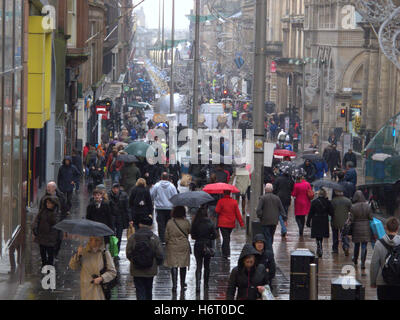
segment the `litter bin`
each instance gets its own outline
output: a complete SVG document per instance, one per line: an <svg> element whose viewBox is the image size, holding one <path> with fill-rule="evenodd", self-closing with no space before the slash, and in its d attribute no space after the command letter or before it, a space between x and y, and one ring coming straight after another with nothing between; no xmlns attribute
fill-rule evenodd
<svg viewBox="0 0 400 320"><path fill-rule="evenodd" d="M297 139L293 139L293 151L297 153L299 148L298 149L299 144L299 140Z"/></svg>
<svg viewBox="0 0 400 320"><path fill-rule="evenodd" d="M365 289L359 281L355 277L351 276L342 276L331 281L331 300L365 300Z"/></svg>
<svg viewBox="0 0 400 320"><path fill-rule="evenodd" d="M291 253L291 257L290 278L290 300L310 300L310 264L317 264L317 275L318 273L318 260L315 256L313 252L308 249L297 249ZM316 280L318 289L318 275ZM316 296L318 296L318 290L317 290Z"/></svg>

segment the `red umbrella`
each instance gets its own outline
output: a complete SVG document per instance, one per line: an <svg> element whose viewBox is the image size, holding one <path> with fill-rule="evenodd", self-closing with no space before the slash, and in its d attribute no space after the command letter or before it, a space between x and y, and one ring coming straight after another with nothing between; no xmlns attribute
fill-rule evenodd
<svg viewBox="0 0 400 320"><path fill-rule="evenodd" d="M215 184L210 184L206 185L203 189L203 191L208 193L211 194L223 194L224 191L227 190L231 191L233 193L237 193L241 192L234 186L229 184L223 183L213 183Z"/></svg>
<svg viewBox="0 0 400 320"><path fill-rule="evenodd" d="M289 150L283 149L276 149L274 152L274 157L278 158L282 158L287 157L296 158L297 154L294 152Z"/></svg>

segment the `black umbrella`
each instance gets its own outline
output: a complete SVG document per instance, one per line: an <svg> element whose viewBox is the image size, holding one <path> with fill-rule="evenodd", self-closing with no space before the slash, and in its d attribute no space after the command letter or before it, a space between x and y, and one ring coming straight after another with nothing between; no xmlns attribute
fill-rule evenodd
<svg viewBox="0 0 400 320"><path fill-rule="evenodd" d="M286 173L290 175L294 175L295 171L298 167L299 166L295 163L290 161L282 161L284 162L280 162L277 166L278 168L282 173Z"/></svg>
<svg viewBox="0 0 400 320"><path fill-rule="evenodd" d="M54 228L70 234L85 236L106 236L113 235L114 231L112 230L105 224L85 219L73 219L69 220L64 220L56 224Z"/></svg>
<svg viewBox="0 0 400 320"><path fill-rule="evenodd" d="M123 155L118 155L117 160L120 161L127 163L138 162L139 162L138 158L134 155L126 154L121 154Z"/></svg>
<svg viewBox="0 0 400 320"><path fill-rule="evenodd" d="M313 161L319 161L324 159L320 156L322 155L316 154L306 154L302 156L303 159Z"/></svg>
<svg viewBox="0 0 400 320"><path fill-rule="evenodd" d="M328 188L339 191L343 191L342 192L345 190L343 186L333 181L329 180L324 180L320 179L322 180L318 180L312 183L314 187L318 189L323 187Z"/></svg>
<svg viewBox="0 0 400 320"><path fill-rule="evenodd" d="M211 195L203 191L191 191L193 192L188 192L182 193L175 195L171 198L168 200L175 206L199 207L204 204L215 200Z"/></svg>

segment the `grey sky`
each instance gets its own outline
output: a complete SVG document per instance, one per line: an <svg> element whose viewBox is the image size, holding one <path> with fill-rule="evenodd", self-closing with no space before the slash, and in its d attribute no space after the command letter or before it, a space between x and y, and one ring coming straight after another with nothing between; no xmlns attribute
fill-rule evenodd
<svg viewBox="0 0 400 320"><path fill-rule="evenodd" d="M185 15L190 14L190 10L193 9L193 0L175 0L175 26L176 30L188 30L189 26L189 21ZM159 0L146 0L137 8L143 7L146 17L146 28L158 28L159 18ZM165 29L171 29L172 21L172 0L165 0ZM134 4L138 4L139 0L134 0Z"/></svg>

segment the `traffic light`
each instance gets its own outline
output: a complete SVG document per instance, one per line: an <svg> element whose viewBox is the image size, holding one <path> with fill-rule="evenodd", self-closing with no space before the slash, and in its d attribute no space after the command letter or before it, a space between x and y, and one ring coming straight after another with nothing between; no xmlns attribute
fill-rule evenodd
<svg viewBox="0 0 400 320"><path fill-rule="evenodd" d="M346 118L347 112L348 111L344 108L342 108L340 112L342 118Z"/></svg>
<svg viewBox="0 0 400 320"><path fill-rule="evenodd" d="M223 96L226 97L228 96L228 91L229 90L225 89L223 91Z"/></svg>

